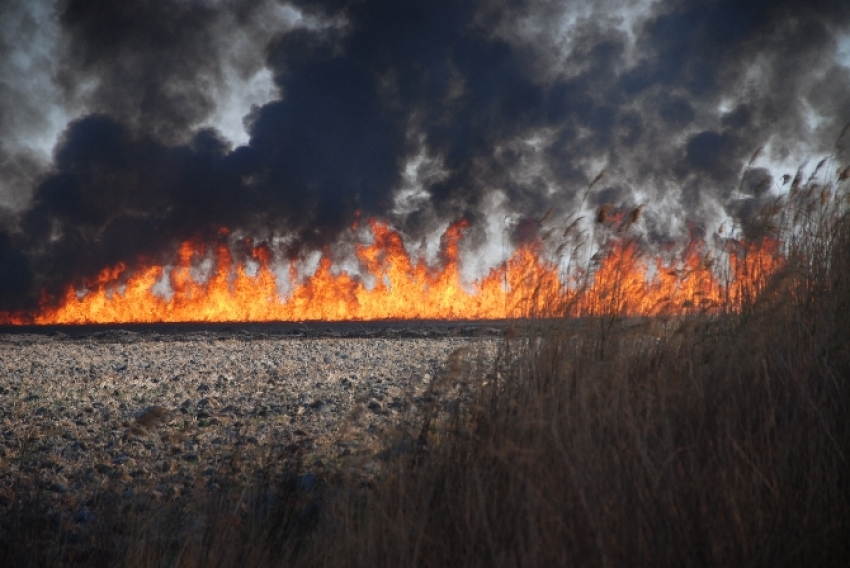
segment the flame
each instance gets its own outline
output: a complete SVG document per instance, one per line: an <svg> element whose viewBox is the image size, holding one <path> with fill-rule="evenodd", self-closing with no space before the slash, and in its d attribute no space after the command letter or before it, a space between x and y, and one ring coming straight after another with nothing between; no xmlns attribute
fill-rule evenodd
<svg viewBox="0 0 850 568"><path fill-rule="evenodd" d="M623 239L614 242L601 260L588 286L579 289L570 311L574 315L592 315L613 314L631 316L677 315L691 313L712 313L724 309L735 311L739 310L766 288L770 277L784 264L779 241L768 239L755 243L735 241L729 243L728 266L718 274L716 262L701 240L692 240L679 258L669 263L655 257L650 264L634 241ZM654 265L654 275L649 269Z"/></svg>
<svg viewBox="0 0 850 568"><path fill-rule="evenodd" d="M768 277L782 264L779 243L770 240L758 245L740 243L730 252L727 275L719 274L701 241L692 242L678 259L668 262L647 259L635 242L624 239L612 243L593 269L565 276L555 262L544 260L540 242L526 243L479 281L464 285L460 274L459 242L467 223L459 221L448 228L442 238L440 268L429 267L422 259L414 263L404 247L400 234L381 222L369 221L374 242L355 246L356 259L374 283L370 286L362 278L334 268L328 254L324 253L314 274L303 279L290 264L287 298L281 297L270 249L246 242L254 271L245 263L234 263L231 251L223 242L211 246L214 264L205 283L193 278L193 268L208 252L204 243L184 242L167 277L173 294L166 299L152 290L167 272L163 266L148 266L130 273L123 263L107 268L85 283L84 293L69 285L57 302L45 298L36 314L0 314L0 324L76 324L99 323L317 321L357 321L399 319L500 319L537 314L552 315L556 310L573 315L653 315L716 311L721 306L738 307L765 287Z"/></svg>

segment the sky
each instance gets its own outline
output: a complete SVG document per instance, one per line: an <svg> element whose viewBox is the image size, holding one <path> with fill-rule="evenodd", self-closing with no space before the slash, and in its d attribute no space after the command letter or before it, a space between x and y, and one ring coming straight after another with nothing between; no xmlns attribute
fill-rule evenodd
<svg viewBox="0 0 850 568"><path fill-rule="evenodd" d="M850 162L842 130L850 121L850 3L839 0L674 1L414 0L241 1L203 0L8 0L0 5L0 310L33 307L44 289L51 294L117 263L168 262L181 240L214 238L222 227L260 241L287 243L285 255L296 257L346 239L355 218L386 219L412 243L431 242L451 221L469 221L464 244L484 270L504 247L520 243L541 219L561 221L606 204L629 207L645 204L640 228L648 245L679 240L695 230L704 234L729 221L740 225L769 198L788 189L781 177L829 158L826 174ZM588 185L603 170L604 178L587 194Z"/></svg>

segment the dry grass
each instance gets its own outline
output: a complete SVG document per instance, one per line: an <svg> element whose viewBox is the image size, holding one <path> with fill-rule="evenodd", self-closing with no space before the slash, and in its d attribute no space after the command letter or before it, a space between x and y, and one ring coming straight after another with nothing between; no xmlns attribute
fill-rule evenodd
<svg viewBox="0 0 850 568"><path fill-rule="evenodd" d="M468 411L445 423L425 449L393 464L371 491L349 493L330 502L305 564L332 566L497 566L830 565L850 562L850 384L850 222L844 201L809 188L798 192L769 216L796 210L797 218L779 218L771 234L787 239L788 265L758 290L750 290L741 310L720 310L721 315L662 320L605 318L532 324L506 343L499 365L480 376L483 387Z"/></svg>
<svg viewBox="0 0 850 568"><path fill-rule="evenodd" d="M112 512L121 521L90 533L98 546L80 565L151 566L436 566L774 566L847 565L850 560L850 223L846 203L809 186L793 192L789 202L770 214L777 225L768 229L786 240L788 261L783 270L750 295L741 310L660 320L607 318L534 321L506 339L496 367L484 367L469 356L456 355L443 382L469 381L478 385L471 396L459 397L449 414L436 405L422 422L388 443L394 448L371 483L344 476L318 479L285 465L250 484L214 491L200 489L192 499L170 507ZM29 508L19 507L6 531L0 559L8 565L74 565L68 545L49 558L38 544L39 521Z"/></svg>

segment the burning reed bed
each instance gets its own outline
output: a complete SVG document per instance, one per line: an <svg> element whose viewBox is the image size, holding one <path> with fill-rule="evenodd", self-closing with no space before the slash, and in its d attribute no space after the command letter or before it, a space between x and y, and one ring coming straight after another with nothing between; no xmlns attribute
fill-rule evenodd
<svg viewBox="0 0 850 568"><path fill-rule="evenodd" d="M481 388L473 405L430 437L426 449L398 461L368 493L352 491L329 502L309 553L301 555L306 565L344 566L391 565L452 566L593 566L846 565L850 558L850 420L850 218L845 210L810 190L798 197L794 234L788 233L787 265L737 310L706 317L636 321L613 317L586 320L579 329L560 324L529 325L524 334L506 340L500 362L479 377Z"/></svg>
<svg viewBox="0 0 850 568"><path fill-rule="evenodd" d="M458 353L431 385L432 403L415 422L387 439L381 466L370 476L352 475L341 469L318 476L294 461L269 463L253 481L209 491L200 486L190 499L158 507L101 514L108 522L91 536L102 556L89 556L85 563L122 566L584 566L847 565L850 553L850 229L846 205L818 197L811 186L794 194L784 238L785 266L741 304L706 315L635 320L614 315L583 320L531 321L503 340L496 363ZM37 529L33 506L21 499L2 554L7 565L46 565L45 557L27 539ZM462 382L476 386L466 396L440 397L439 392ZM52 565L74 565L73 557L52 557Z"/></svg>

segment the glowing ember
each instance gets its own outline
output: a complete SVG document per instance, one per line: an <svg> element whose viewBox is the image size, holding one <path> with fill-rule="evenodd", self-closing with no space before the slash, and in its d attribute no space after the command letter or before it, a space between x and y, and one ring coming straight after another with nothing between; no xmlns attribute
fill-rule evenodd
<svg viewBox="0 0 850 568"><path fill-rule="evenodd" d="M86 293L80 294L70 285L59 302L45 299L38 314L0 314L0 324L60 324L156 322L353 321L392 319L497 319L535 314L552 315L557 312L579 315L619 314L624 315L650 315L713 311L722 305L734 308L763 288L768 277L781 264L778 243L768 241L758 246L740 245L740 250L729 251L728 274L722 280L704 256L702 242L691 243L680 260L671 265L658 260L648 263L635 244L625 239L614 243L591 272L565 277L553 262L545 261L533 243L518 248L507 262L491 270L485 278L464 287L460 277L458 244L466 223L460 222L449 227L442 238L442 266L436 269L412 260L404 249L400 235L380 222L370 222L374 243L356 246L356 258L375 282L371 289L361 279L346 272L332 270L331 260L324 254L315 273L302 281L291 266L288 297L281 298L269 250L262 245L249 248L256 272L233 262L229 248L221 243L213 247L214 267L207 281L199 284L191 275L194 263L207 253L204 244L184 242L168 278L173 294L168 300L153 292L154 285L164 277L164 267L150 266L128 275L124 265L107 268L86 284Z"/></svg>

